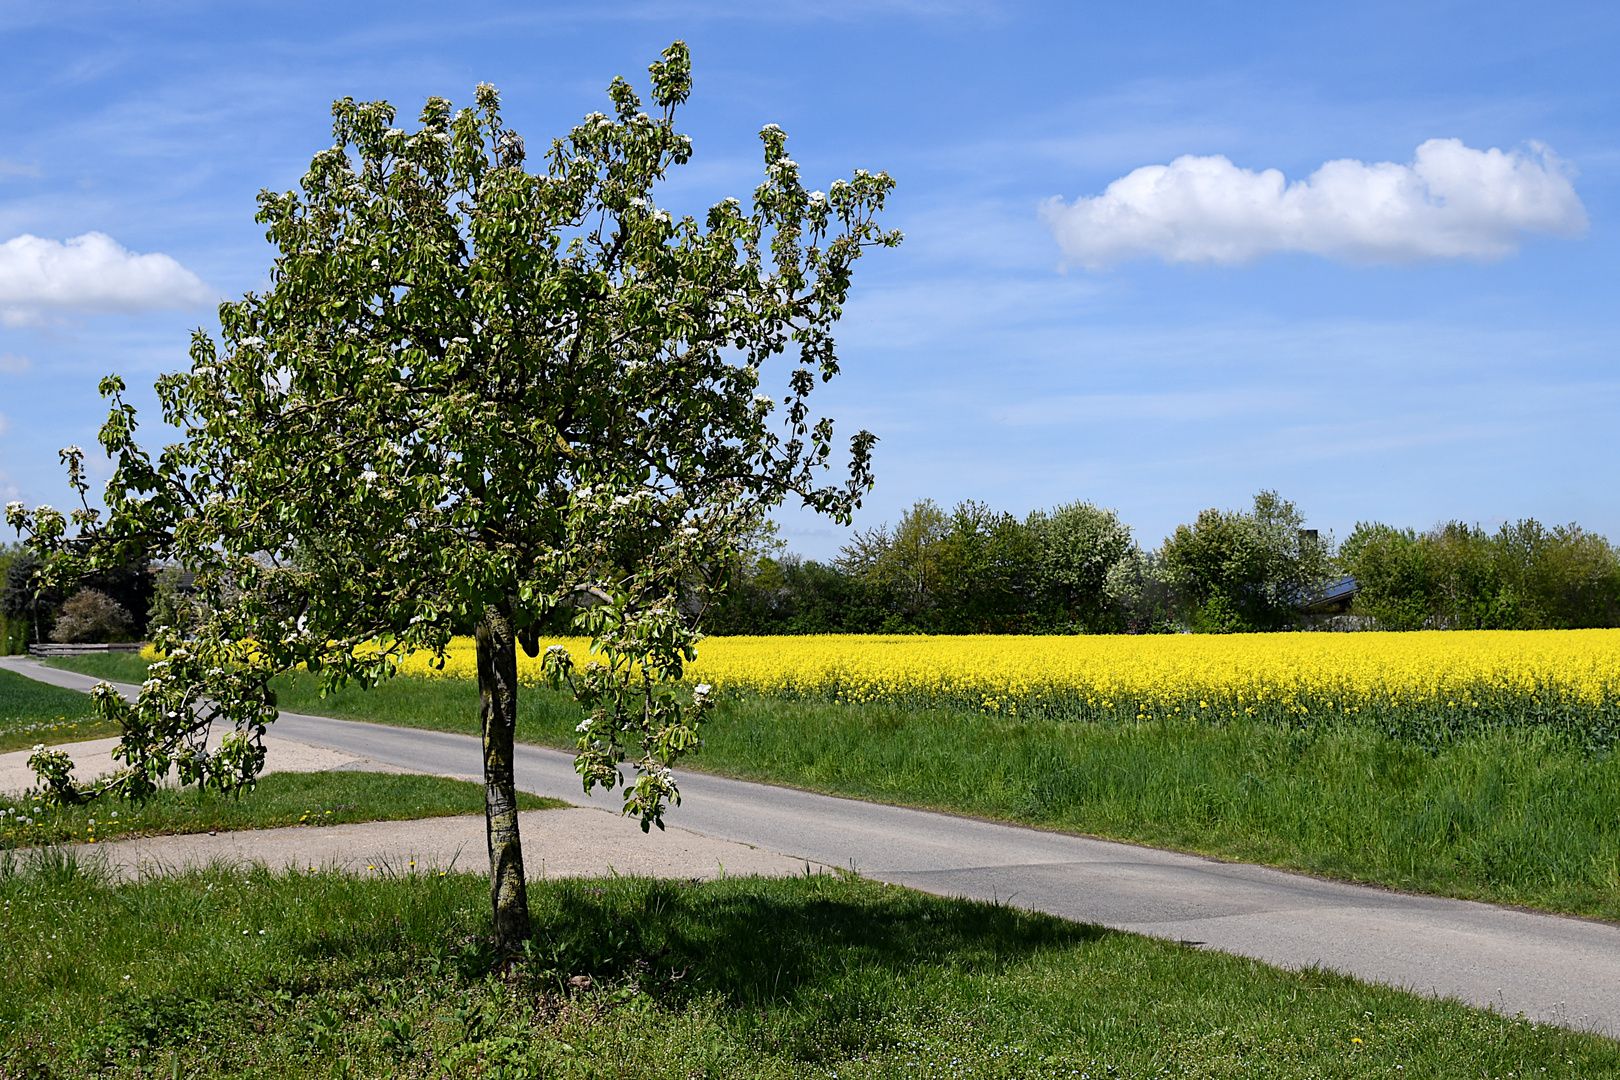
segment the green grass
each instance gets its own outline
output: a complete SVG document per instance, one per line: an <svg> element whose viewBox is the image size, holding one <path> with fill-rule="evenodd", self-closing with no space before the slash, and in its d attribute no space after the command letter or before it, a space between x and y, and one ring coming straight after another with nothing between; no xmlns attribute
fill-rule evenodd
<svg viewBox="0 0 1620 1080"><path fill-rule="evenodd" d="M91 714L90 701L85 694L44 684L6 670L0 670L0 753L25 749L41 743L50 744L106 737L120 733L117 726L103 723Z"/></svg>
<svg viewBox="0 0 1620 1080"><path fill-rule="evenodd" d="M1366 728L1290 730L1266 722L1102 724L1005 718L957 711L749 700L722 702L704 732L706 746L689 764L715 773L868 799L983 816L1283 867L1421 892L1522 905L1620 920L1620 754L1593 754L1568 735L1537 727L1478 732L1427 748ZM317 679L306 676L277 680L283 709L476 734L477 688L466 682L399 678L369 692L349 688L321 699ZM570 747L579 712L564 695L528 689L520 696L519 740Z"/></svg>
<svg viewBox="0 0 1620 1080"><path fill-rule="evenodd" d="M1614 919L1620 918L1620 756L1591 756L1544 730L1497 731L1452 742L1432 752L1370 731L1289 731L1262 723L1101 725L996 719L960 713L742 702L720 709L697 765L719 772L876 800L930 807L1249 861L1421 892L1525 905Z"/></svg>
<svg viewBox="0 0 1620 1080"><path fill-rule="evenodd" d="M302 875L223 868L115 885L57 850L0 866L0 1077L648 1077L982 1078L1009 1077L1592 1077L1620 1075L1620 1046L1610 1041L1363 984L1319 971L1287 973L1250 961L979 903L943 899L841 876L697 883L620 879L531 882L536 944L526 961L492 967L487 879L474 875L366 877L337 873Z"/></svg>
<svg viewBox="0 0 1620 1080"><path fill-rule="evenodd" d="M280 827L297 825L322 826L366 821L399 820L484 812L484 790L482 785L435 776L341 771L317 773L275 773L262 777L254 791L237 798L191 788L162 790L144 804L104 800L78 807L48 807L35 800L0 797L0 849L51 843L104 841L141 836ZM519 793L520 810L563 807L567 802Z"/></svg>
<svg viewBox="0 0 1620 1080"><path fill-rule="evenodd" d="M73 657L54 658L42 661L48 666L74 671L110 681L138 684L144 681L150 662L136 653L107 653Z"/></svg>

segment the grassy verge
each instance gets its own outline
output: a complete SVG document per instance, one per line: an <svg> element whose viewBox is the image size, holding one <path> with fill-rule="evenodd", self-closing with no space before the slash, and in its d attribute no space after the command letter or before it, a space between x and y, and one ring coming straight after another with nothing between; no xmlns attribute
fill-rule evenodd
<svg viewBox="0 0 1620 1080"><path fill-rule="evenodd" d="M727 706L708 733L699 766L747 778L785 782L862 798L934 807L1433 893L1620 919L1620 756L1591 756L1543 730L1482 733L1430 751L1369 731L1290 732L1264 723L1153 723L1125 726L1013 721L965 714L744 702Z"/></svg>
<svg viewBox="0 0 1620 1080"><path fill-rule="evenodd" d="M109 841L140 836L281 827L297 825L320 826L366 821L395 820L482 813L485 793L481 785L442 777L344 771L317 773L276 773L263 777L254 791L238 799L192 788L162 790L146 803L102 802L76 807L47 807L33 800L0 798L0 849L49 843ZM566 807L566 802L519 793L520 810Z"/></svg>
<svg viewBox="0 0 1620 1080"><path fill-rule="evenodd" d="M91 714L89 699L84 694L44 684L6 670L0 670L0 753L29 748L39 743L50 744L104 737L119 734L118 726L104 724Z"/></svg>
<svg viewBox="0 0 1620 1080"><path fill-rule="evenodd" d="M725 880L702 884L623 879L531 883L536 946L527 961L492 969L486 879L476 876L371 878L216 870L112 886L58 852L1 868L0 1076L484 1077L1214 1077L1219 1076L1592 1077L1620 1072L1620 1047L1613 1042L1379 988L1321 972L1285 973L1257 963L979 903L947 900L842 877Z"/></svg>
<svg viewBox="0 0 1620 1080"><path fill-rule="evenodd" d="M1540 727L1480 732L1426 748L1365 728L1289 730L1265 722L1104 724L1013 719L959 711L748 700L723 702L705 731L706 746L691 765L718 773L856 797L1003 819L1433 893L1620 920L1620 754L1592 754L1567 737ZM289 710L476 734L478 692L469 682L399 678L369 692L347 689L321 699L317 680L306 676L277 682L281 705ZM578 710L564 695L529 689L520 696L519 739L571 747Z"/></svg>
<svg viewBox="0 0 1620 1080"><path fill-rule="evenodd" d="M126 653L106 653L74 657L60 657L42 661L48 666L74 671L110 681L138 684L144 681L149 663L138 654Z"/></svg>

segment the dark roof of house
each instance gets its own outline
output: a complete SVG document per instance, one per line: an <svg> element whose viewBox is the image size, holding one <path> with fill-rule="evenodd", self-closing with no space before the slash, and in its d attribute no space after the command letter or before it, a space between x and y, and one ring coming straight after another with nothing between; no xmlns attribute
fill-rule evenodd
<svg viewBox="0 0 1620 1080"><path fill-rule="evenodd" d="M1308 612L1318 611L1348 603L1359 591L1359 586L1353 577L1347 576L1330 585L1319 594L1299 605L1301 609Z"/></svg>

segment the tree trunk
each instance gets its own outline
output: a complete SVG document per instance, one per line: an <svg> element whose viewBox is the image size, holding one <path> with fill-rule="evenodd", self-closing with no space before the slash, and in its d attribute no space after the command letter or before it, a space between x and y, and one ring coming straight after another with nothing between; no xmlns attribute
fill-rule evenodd
<svg viewBox="0 0 1620 1080"><path fill-rule="evenodd" d="M514 776L514 740L518 687L515 637L508 617L492 608L476 626L477 658L486 796L486 827L491 873L491 889L496 949L503 954L518 951L531 934L519 832Z"/></svg>

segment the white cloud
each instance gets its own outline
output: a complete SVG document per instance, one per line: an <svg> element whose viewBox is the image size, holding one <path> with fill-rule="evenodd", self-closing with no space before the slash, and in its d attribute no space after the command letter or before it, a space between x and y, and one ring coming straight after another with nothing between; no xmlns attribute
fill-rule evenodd
<svg viewBox="0 0 1620 1080"><path fill-rule="evenodd" d="M156 309L202 306L218 296L193 273L165 254L134 254L103 233L92 232L60 242L24 234L0 245L0 324L19 325L38 323L52 313L113 311L131 313Z"/></svg>
<svg viewBox="0 0 1620 1080"><path fill-rule="evenodd" d="M1043 203L1040 214L1070 258L1092 269L1134 257L1157 256L1168 262L1241 263L1279 252L1305 252L1356 263L1397 263L1452 258L1498 259L1515 253L1525 232L1575 237L1586 229L1586 212L1571 183L1569 166L1544 146L1532 144L1528 153L1470 149L1457 139L1431 139L1418 147L1411 165L1343 159L1326 163L1305 179L1289 183L1278 169L1255 172L1237 167L1224 156L1182 156L1168 165L1144 166L1111 183L1101 195L1066 203L1056 197Z"/></svg>
<svg viewBox="0 0 1620 1080"><path fill-rule="evenodd" d="M0 352L0 373L9 374L22 374L32 369L32 364L28 357L17 355L7 352Z"/></svg>

